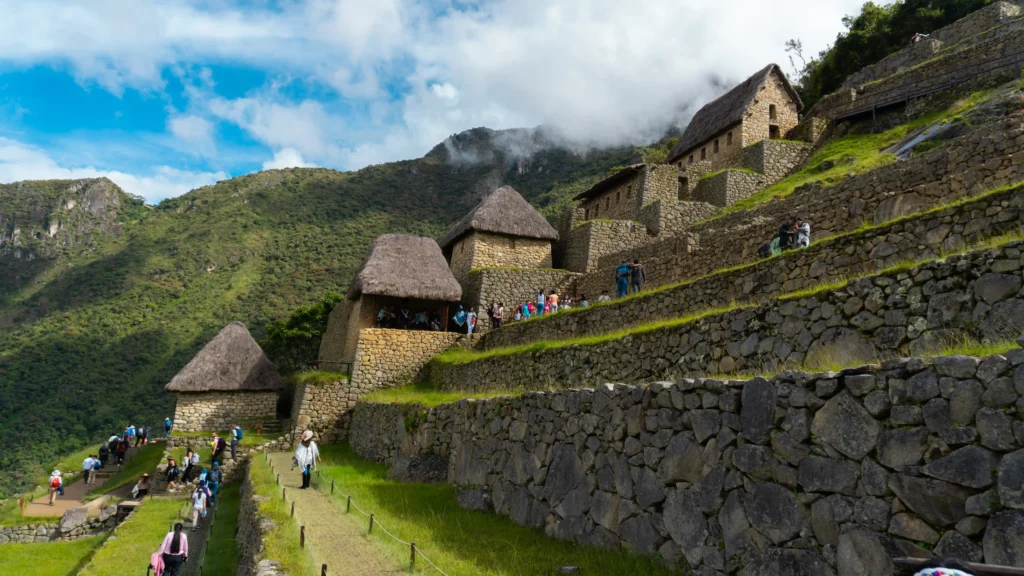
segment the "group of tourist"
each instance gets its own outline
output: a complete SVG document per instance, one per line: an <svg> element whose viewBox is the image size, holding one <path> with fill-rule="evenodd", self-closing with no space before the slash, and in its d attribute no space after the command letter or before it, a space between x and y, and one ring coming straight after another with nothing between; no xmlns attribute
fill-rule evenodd
<svg viewBox="0 0 1024 576"><path fill-rule="evenodd" d="M785 251L798 248L804 248L810 246L810 223L799 217L794 217L786 220L781 224L777 234L768 239L758 248L758 257L766 258L778 255Z"/></svg>
<svg viewBox="0 0 1024 576"><path fill-rule="evenodd" d="M632 265L626 260L622 260L620 264L615 270L616 286L616 297L624 297L630 293L635 294L640 292L647 279L645 267L640 263L639 259L634 259Z"/></svg>
<svg viewBox="0 0 1024 576"><path fill-rule="evenodd" d="M97 472L105 467L113 459L119 467L124 463L128 449L133 445L137 447L148 443L150 429L147 425L136 428L132 423L123 428L119 434L114 434L104 443L100 445L96 453L87 455L82 464L82 471L83 483L87 486L96 486ZM49 498L49 505L53 506L58 496L64 496L64 480L63 473L58 469L54 469L51 473L48 484Z"/></svg>
<svg viewBox="0 0 1024 576"><path fill-rule="evenodd" d="M492 316L492 327L499 328L506 320L517 321L564 312L577 307L585 307L590 305L585 296L575 299L571 297L560 297L557 290L551 290L547 295L540 289L535 299L520 304L511 311L511 317L509 317L503 303L492 305L492 311L496 305L500 309L501 319L495 323Z"/></svg>
<svg viewBox="0 0 1024 576"><path fill-rule="evenodd" d="M397 309L392 306L383 306L377 311L376 320L376 326L382 328L389 328L405 330L420 330L443 331L442 318L437 314L419 310L414 312L407 306L403 306Z"/></svg>

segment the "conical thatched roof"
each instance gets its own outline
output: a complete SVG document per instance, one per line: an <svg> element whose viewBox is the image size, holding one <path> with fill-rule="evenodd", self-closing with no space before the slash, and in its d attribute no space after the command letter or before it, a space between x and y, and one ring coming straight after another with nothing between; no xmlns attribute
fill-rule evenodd
<svg viewBox="0 0 1024 576"><path fill-rule="evenodd" d="M519 193L510 186L502 186L489 195L450 230L441 240L440 245L447 249L462 236L474 230L509 236L541 239L558 241L558 232Z"/></svg>
<svg viewBox="0 0 1024 576"><path fill-rule="evenodd" d="M363 294L451 302L460 301L462 294L462 288L453 275L443 254L437 243L430 238L396 234L387 234L377 238L356 275L349 290L348 297L354 300Z"/></svg>
<svg viewBox="0 0 1024 576"><path fill-rule="evenodd" d="M220 331L166 386L166 391L177 392L240 391L275 391L283 388L282 378L244 325L239 322L232 322Z"/></svg>
<svg viewBox="0 0 1024 576"><path fill-rule="evenodd" d="M716 134L741 121L745 112L757 96L760 87L772 73L777 74L790 97L797 105L798 110L802 108L802 101L784 73L777 64L770 64L716 99L706 104L695 114L677 143L669 153L666 163L671 164L694 147L706 141Z"/></svg>

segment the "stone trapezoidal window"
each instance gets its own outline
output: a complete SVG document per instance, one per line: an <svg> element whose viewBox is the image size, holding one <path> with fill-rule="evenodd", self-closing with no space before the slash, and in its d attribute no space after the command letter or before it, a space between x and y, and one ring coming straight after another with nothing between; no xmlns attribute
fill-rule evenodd
<svg viewBox="0 0 1024 576"><path fill-rule="evenodd" d="M691 165L694 163L694 155L692 154L689 155L689 160L688 160Z"/></svg>
<svg viewBox="0 0 1024 576"><path fill-rule="evenodd" d="M621 200L621 190L617 190L616 193L616 204L619 204Z"/></svg>
<svg viewBox="0 0 1024 576"><path fill-rule="evenodd" d="M627 186L626 191L626 198L629 199L631 198L633 186L632 184L631 184Z"/></svg>
<svg viewBox="0 0 1024 576"><path fill-rule="evenodd" d="M769 119L772 120L776 120L777 118L777 109L775 104L770 104L769 107Z"/></svg>
<svg viewBox="0 0 1024 576"><path fill-rule="evenodd" d="M512 250L516 249L516 239L511 237L509 245Z"/></svg>
<svg viewBox="0 0 1024 576"><path fill-rule="evenodd" d="M719 153L720 148L719 143L719 139L715 139L713 145L713 153L715 153L715 154Z"/></svg>
<svg viewBox="0 0 1024 576"><path fill-rule="evenodd" d="M689 199L688 178L685 176L680 176L678 180L678 197L677 195L679 201L686 201Z"/></svg>
<svg viewBox="0 0 1024 576"><path fill-rule="evenodd" d="M769 139L780 139L781 137L780 127L776 125L769 125Z"/></svg>
<svg viewBox="0 0 1024 576"><path fill-rule="evenodd" d="M727 133L726 142L726 146L731 146L733 142L733 133L734 132L730 131Z"/></svg>
<svg viewBox="0 0 1024 576"><path fill-rule="evenodd" d="M701 160L705 160L707 155L706 153L707 151L706 147L705 147L701 149Z"/></svg>

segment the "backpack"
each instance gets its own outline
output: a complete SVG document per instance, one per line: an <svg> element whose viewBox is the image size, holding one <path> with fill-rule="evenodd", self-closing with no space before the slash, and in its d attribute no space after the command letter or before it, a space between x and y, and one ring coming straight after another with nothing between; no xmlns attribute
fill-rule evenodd
<svg viewBox="0 0 1024 576"><path fill-rule="evenodd" d="M243 432L241 428L237 428L235 431L235 438L239 440L241 440L243 436Z"/></svg>
<svg viewBox="0 0 1024 576"><path fill-rule="evenodd" d="M100 462L97 460L96 459L93 463L92 468L94 470L99 470L100 468Z"/></svg>

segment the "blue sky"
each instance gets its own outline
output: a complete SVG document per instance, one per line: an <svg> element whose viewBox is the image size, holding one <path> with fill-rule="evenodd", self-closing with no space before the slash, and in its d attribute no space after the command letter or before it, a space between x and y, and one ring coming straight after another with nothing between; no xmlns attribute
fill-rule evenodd
<svg viewBox="0 0 1024 576"><path fill-rule="evenodd" d="M642 4L613 0L283 0L176 2L141 0L0 0L0 159L0 182L34 179L109 176L128 191L155 202L216 181L265 169L316 165L342 170L420 156L450 135L479 125L497 129L545 124L578 149L650 141L671 124L682 125L698 106L715 95L714 84L738 81L773 60L790 69L782 44L789 38L801 38L809 54L824 48L841 29L841 16L857 10L861 0L646 0Z"/></svg>

